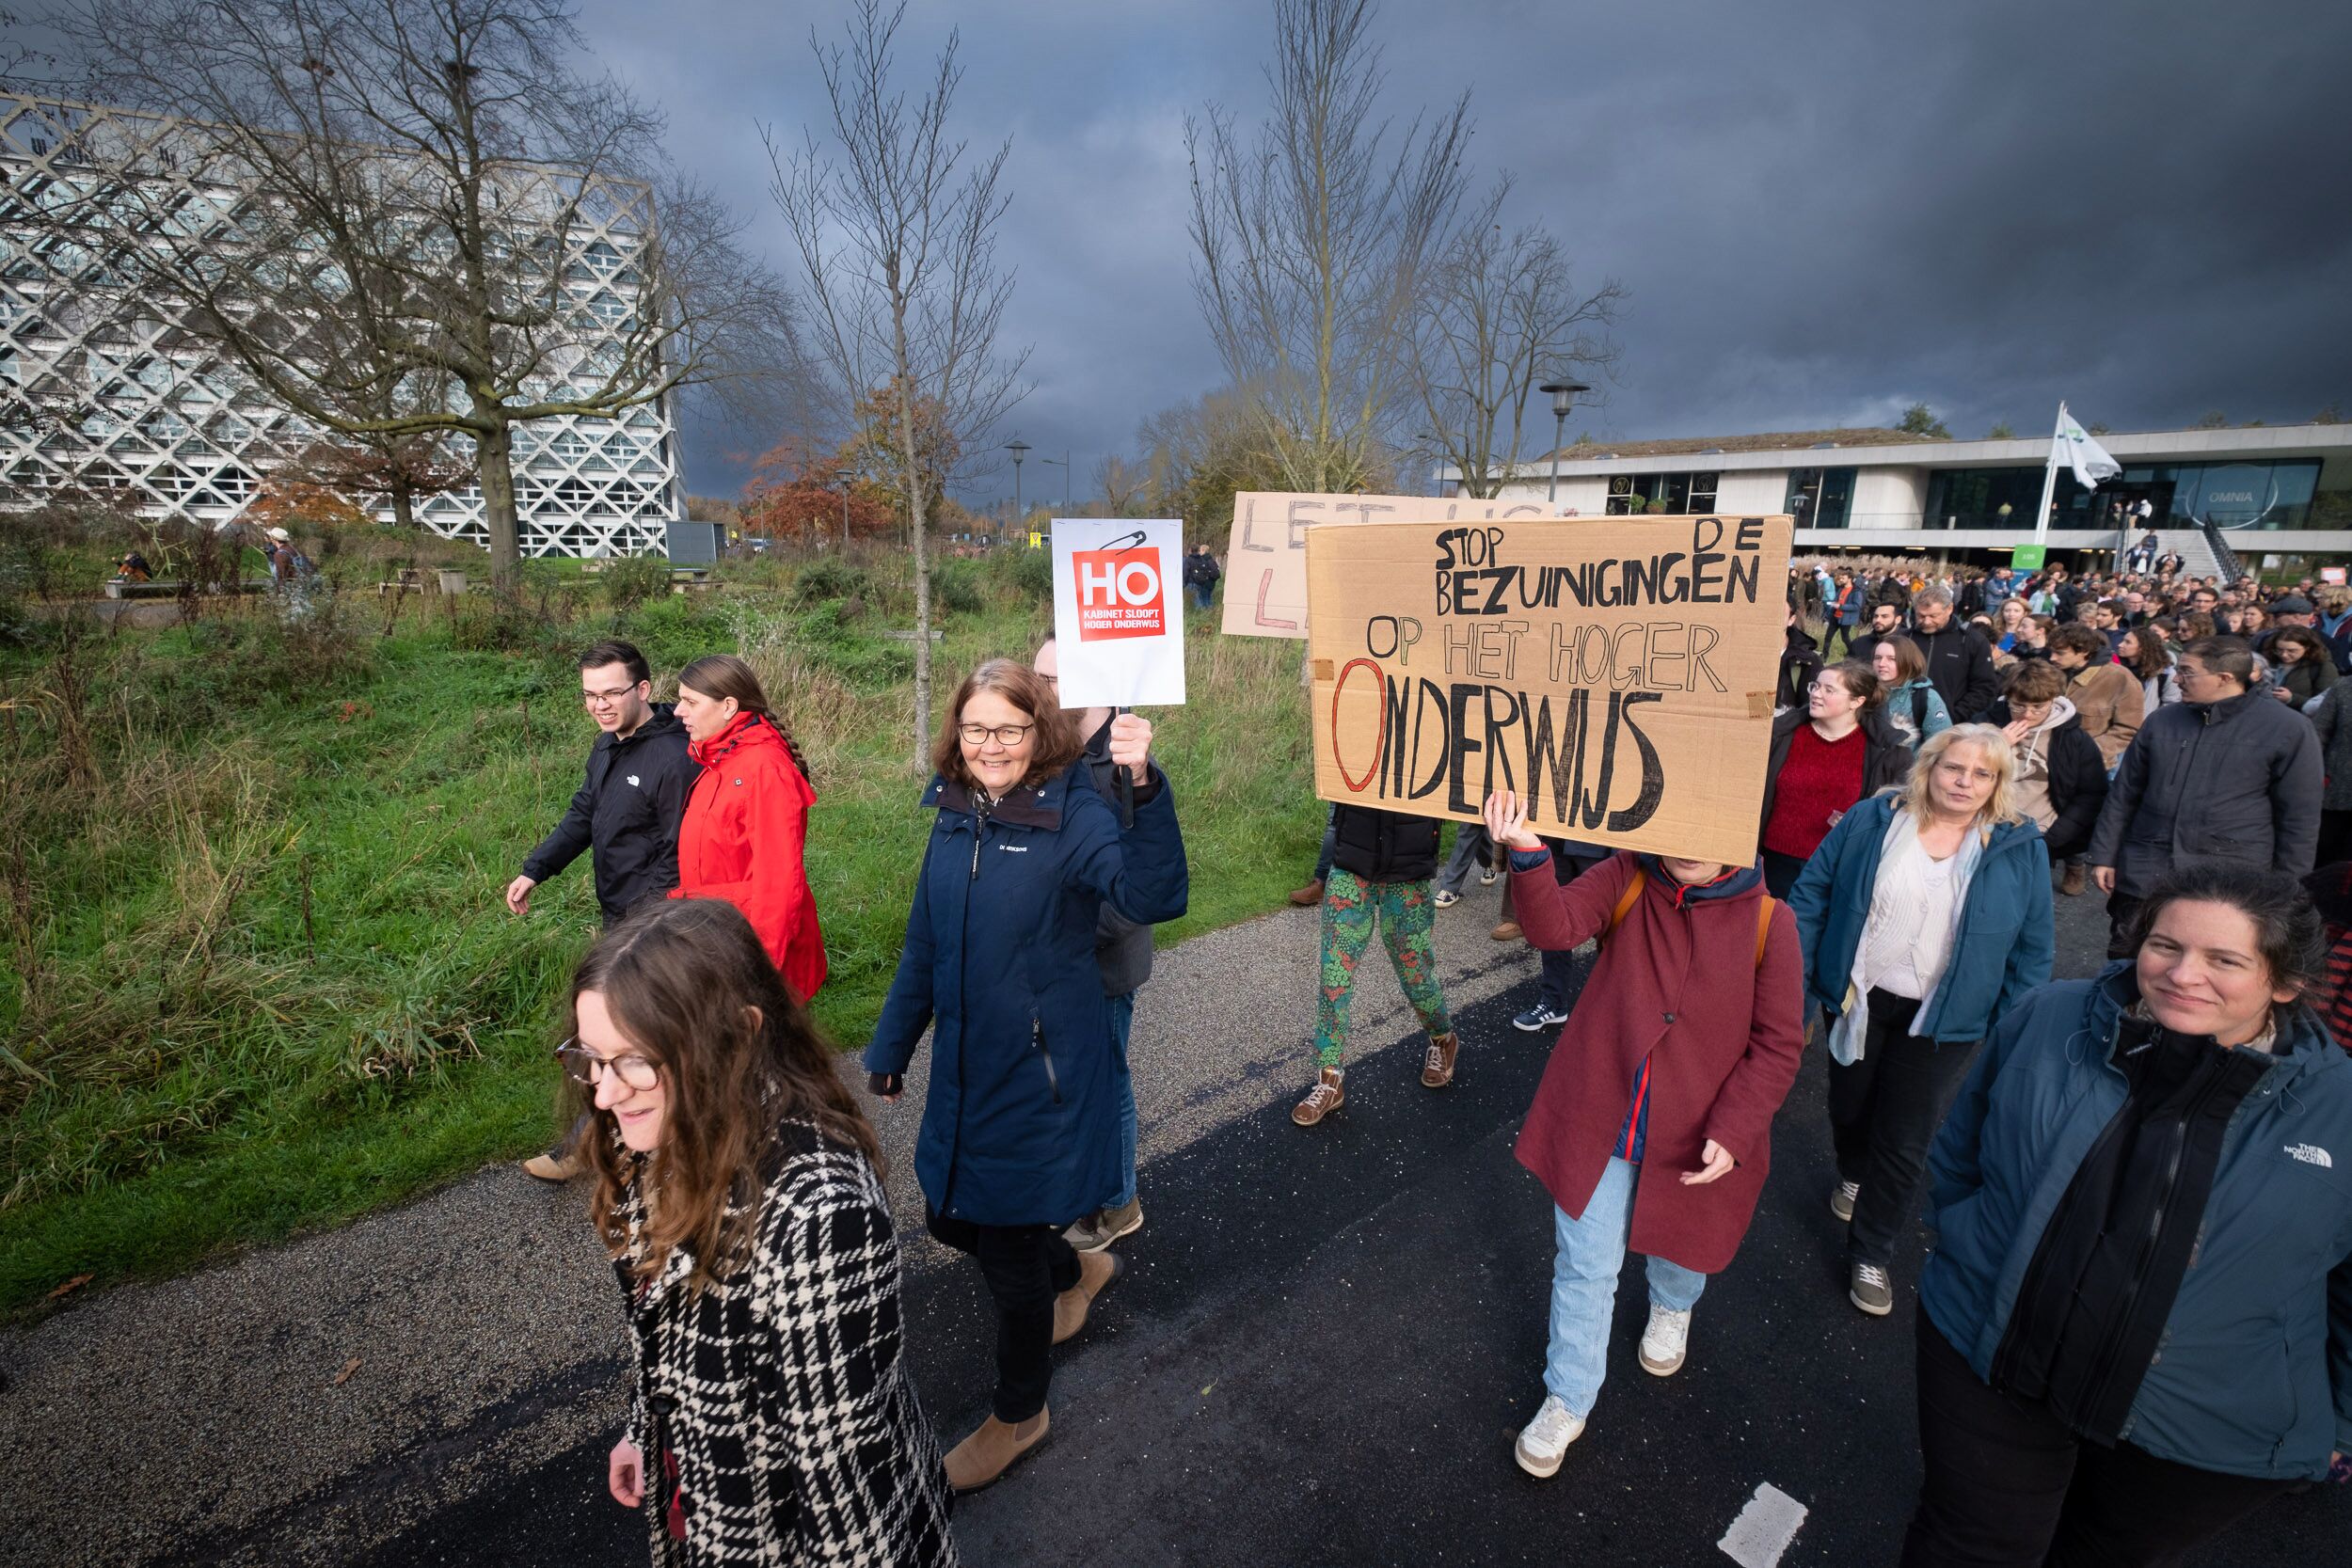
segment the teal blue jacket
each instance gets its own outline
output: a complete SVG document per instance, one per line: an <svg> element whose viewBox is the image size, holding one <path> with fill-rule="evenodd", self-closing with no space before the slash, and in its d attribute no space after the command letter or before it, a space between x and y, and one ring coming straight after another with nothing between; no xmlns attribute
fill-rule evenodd
<svg viewBox="0 0 2352 1568"><path fill-rule="evenodd" d="M1970 879L1958 940L1915 1032L1940 1042L1972 1042L1982 1038L2013 1002L2049 978L2055 945L2053 903L2047 851L2038 829L2028 822L1996 825ZM1808 862L1789 896L1803 945L1807 1000L1833 1012L1843 1012L1856 953L1872 901L1882 847L1899 795L1887 791L1866 800L1847 812Z"/></svg>
<svg viewBox="0 0 2352 1568"><path fill-rule="evenodd" d="M2305 1008L2281 1026L2273 1062L2231 1119L2196 1248L2121 1437L2160 1458L2224 1473L2271 1479L2324 1476L2333 1450L2352 1451L2352 1062ZM2127 1096L2127 1081L2111 1060L2122 1019L2138 997L2131 963L2117 962L2096 978L2044 986L2004 1014L1930 1150L1930 1221L1938 1235L1918 1287L1928 1318L1982 1377L1987 1376L2035 1250L2085 1156Z"/></svg>

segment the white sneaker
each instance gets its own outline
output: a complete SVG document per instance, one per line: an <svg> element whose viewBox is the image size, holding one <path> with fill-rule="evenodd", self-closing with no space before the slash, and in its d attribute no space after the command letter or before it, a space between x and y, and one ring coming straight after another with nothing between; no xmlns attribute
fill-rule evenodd
<svg viewBox="0 0 2352 1568"><path fill-rule="evenodd" d="M1640 1363L1645 1370L1661 1377L1672 1375L1681 1368L1686 1358L1688 1334L1692 1314L1692 1310L1670 1310L1653 1304L1639 1351Z"/></svg>
<svg viewBox="0 0 2352 1568"><path fill-rule="evenodd" d="M1541 1480L1552 1477L1560 1468L1566 1448L1580 1436L1585 1426L1585 1418L1572 1415L1557 1397L1548 1394L1535 1417L1519 1433L1515 1446L1515 1459L1525 1472Z"/></svg>
<svg viewBox="0 0 2352 1568"><path fill-rule="evenodd" d="M1441 910L1453 907L1459 902L1459 895L1450 890L1440 889L1436 892L1433 900L1435 907Z"/></svg>

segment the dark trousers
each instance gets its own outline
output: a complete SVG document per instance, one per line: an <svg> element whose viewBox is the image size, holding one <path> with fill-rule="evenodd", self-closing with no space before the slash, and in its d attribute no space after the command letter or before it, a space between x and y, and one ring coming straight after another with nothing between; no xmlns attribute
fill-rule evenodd
<svg viewBox="0 0 2352 1568"><path fill-rule="evenodd" d="M1861 1059L1852 1065L1830 1064L1829 1103L1839 1179L1861 1185L1850 1231L1850 1257L1854 1261L1888 1266L1900 1230L1909 1222L1923 1175L1929 1146L1967 1069L1977 1042L1936 1042L1908 1035L1918 1002L1872 989Z"/></svg>
<svg viewBox="0 0 2352 1568"><path fill-rule="evenodd" d="M1079 1283L1079 1258L1056 1226L1039 1225L1003 1227L980 1225L928 1212L927 1227L933 1238L977 1259L997 1315L997 1382L993 1400L993 1416L1010 1425L1028 1420L1045 1407L1051 1376L1051 1351L1056 1297Z"/></svg>
<svg viewBox="0 0 2352 1568"><path fill-rule="evenodd" d="M2108 896L2107 907L2110 927L2106 955L2109 959L2132 957L2136 951L2133 940L2134 930L2145 900L2142 896L2127 895L2119 890Z"/></svg>
<svg viewBox="0 0 2352 1568"><path fill-rule="evenodd" d="M1570 951L1541 951L1541 1003L1549 1010L1562 1013L1567 1009L1568 989L1579 968L1579 961ZM1593 858L1567 854L1554 845L1555 880L1565 885L1605 862L1606 857Z"/></svg>
<svg viewBox="0 0 2352 1568"><path fill-rule="evenodd" d="M2323 810L2320 814L2320 827L2313 866L2323 866L2352 859L2352 810Z"/></svg>
<svg viewBox="0 0 2352 1568"><path fill-rule="evenodd" d="M1761 868L1768 894L1774 898L1787 899L1808 862L1804 858L1788 855L1767 849L1761 851Z"/></svg>
<svg viewBox="0 0 2352 1568"><path fill-rule="evenodd" d="M1900 1556L1903 1568L2148 1568L2175 1563L2295 1482L2218 1474L2157 1458L2125 1442L2110 1448L2078 1440L2038 1402L2023 1401L1987 1386L1921 1310L1915 1325L1918 1416L1925 1478Z"/></svg>
<svg viewBox="0 0 2352 1568"><path fill-rule="evenodd" d="M1335 808L1327 807L1327 826L1319 844L1318 858L1311 880L1319 883L1327 879L1336 854L1336 822Z"/></svg>

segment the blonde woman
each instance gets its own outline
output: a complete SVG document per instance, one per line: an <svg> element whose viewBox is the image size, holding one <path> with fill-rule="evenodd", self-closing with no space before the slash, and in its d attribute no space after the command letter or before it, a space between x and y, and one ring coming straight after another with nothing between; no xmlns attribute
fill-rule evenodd
<svg viewBox="0 0 2352 1568"><path fill-rule="evenodd" d="M1822 1008L1831 1028L1830 1109L1839 1175L1831 1210L1849 1224L1850 1300L1866 1314L1886 1316L1894 1307L1890 1265L1917 1196L1928 1146L1979 1043L2015 999L2049 979L2055 942L2049 858L2040 832L2017 807L2015 758L2003 730L1963 723L1924 741L1906 784L1873 796L1846 813L1807 863L1789 896L1804 952L1806 998Z"/></svg>

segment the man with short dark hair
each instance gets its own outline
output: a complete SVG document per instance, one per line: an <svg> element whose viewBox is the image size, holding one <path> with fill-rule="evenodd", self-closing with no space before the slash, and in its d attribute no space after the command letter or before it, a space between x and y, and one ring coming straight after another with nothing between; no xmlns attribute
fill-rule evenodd
<svg viewBox="0 0 2352 1568"><path fill-rule="evenodd" d="M1849 636L1847 657L1868 664L1874 657L1877 645L1884 638L1901 632L1900 612L1892 602L1882 601L1872 605L1867 629L1859 638Z"/></svg>
<svg viewBox="0 0 2352 1568"><path fill-rule="evenodd" d="M2210 636L2190 643L2175 668L2184 702L2163 705L2145 719L2119 765L2087 856L2095 884L2108 896L2110 958L2129 957L2138 910L2162 878L2177 864L2219 861L2251 863L2299 877L2312 870L2325 783L2320 751L2311 721L2253 689L2256 660L2244 640Z"/></svg>
<svg viewBox="0 0 2352 1568"><path fill-rule="evenodd" d="M678 885L677 835L684 802L700 767L688 756L688 735L668 704L652 703L649 667L641 652L629 642L615 640L594 643L580 655L582 702L600 733L588 756L583 782L558 825L528 857L504 892L511 911L526 916L533 889L569 865L584 848L592 852L596 896L604 925L611 926L641 903L662 897ZM526 1172L546 1180L566 1180L580 1166L571 1147L580 1130L577 1125L562 1145L523 1164Z"/></svg>
<svg viewBox="0 0 2352 1568"><path fill-rule="evenodd" d="M1955 723L1978 721L1998 697L1997 678L1989 642L1976 627L1954 618L1951 594L1939 587L1923 590L1913 601L1914 638L1927 660L1927 677L1942 696Z"/></svg>

